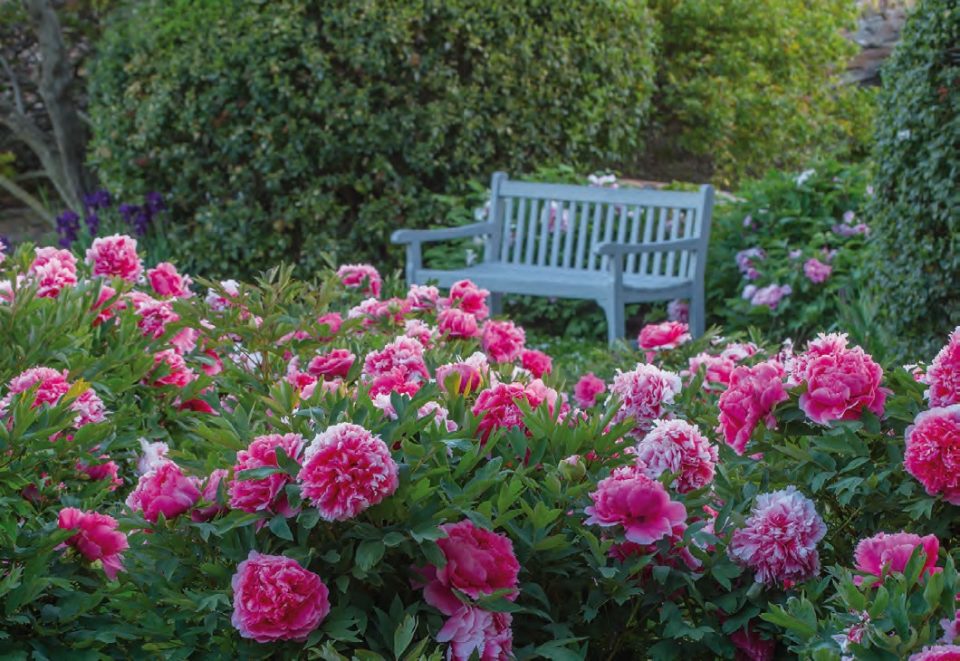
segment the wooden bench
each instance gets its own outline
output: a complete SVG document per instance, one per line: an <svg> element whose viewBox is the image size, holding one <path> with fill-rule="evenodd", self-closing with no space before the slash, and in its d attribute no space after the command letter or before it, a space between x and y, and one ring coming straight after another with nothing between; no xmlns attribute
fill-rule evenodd
<svg viewBox="0 0 960 661"><path fill-rule="evenodd" d="M627 188L611 189L583 186L532 183L511 180L501 171L492 176L490 213L487 221L456 227L431 230L400 230L393 233L392 242L406 245L406 278L409 285L433 282L444 288L463 278L491 291L493 311L498 311L503 293L596 300L606 314L610 342L625 336L625 304L683 298L690 300L690 328L695 337L703 334L705 323L704 277L714 193L712 186L703 185L697 193ZM423 267L421 245L428 242L484 236L485 251L482 263L455 270L435 270Z"/></svg>

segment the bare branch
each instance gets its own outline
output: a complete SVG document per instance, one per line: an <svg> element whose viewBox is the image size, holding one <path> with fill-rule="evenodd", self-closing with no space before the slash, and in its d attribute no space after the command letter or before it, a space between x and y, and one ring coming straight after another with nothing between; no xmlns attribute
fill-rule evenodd
<svg viewBox="0 0 960 661"><path fill-rule="evenodd" d="M25 109L22 92L16 75L6 58L0 52L0 65L10 80L13 92L16 111L21 115L25 114Z"/></svg>

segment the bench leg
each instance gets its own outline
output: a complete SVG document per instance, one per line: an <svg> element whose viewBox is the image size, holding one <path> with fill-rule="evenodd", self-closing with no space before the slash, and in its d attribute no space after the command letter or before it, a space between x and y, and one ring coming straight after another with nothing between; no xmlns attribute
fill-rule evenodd
<svg viewBox="0 0 960 661"><path fill-rule="evenodd" d="M704 335L705 331L705 293L701 290L695 291L690 300L689 315L689 325L691 333L694 338L698 338Z"/></svg>
<svg viewBox="0 0 960 661"><path fill-rule="evenodd" d="M491 316L493 316L501 314L503 310L503 293L491 293L489 297L489 307Z"/></svg>
<svg viewBox="0 0 960 661"><path fill-rule="evenodd" d="M608 329L608 341L611 346L619 339L625 337L625 307L623 302L618 300L606 301L600 303L604 310L606 316Z"/></svg>

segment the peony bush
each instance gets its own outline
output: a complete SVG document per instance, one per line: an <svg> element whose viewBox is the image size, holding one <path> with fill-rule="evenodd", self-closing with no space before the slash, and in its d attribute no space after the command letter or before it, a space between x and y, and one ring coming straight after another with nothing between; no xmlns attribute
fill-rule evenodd
<svg viewBox="0 0 960 661"><path fill-rule="evenodd" d="M369 264L347 265L304 283L278 267L251 283L194 279L171 263L144 264L134 238L101 236L83 255L26 245L0 262L0 500L0 647L15 658L102 658L106 657L499 659L640 658L941 658L958 639L955 503L960 502L957 331L944 330L943 350L907 366L881 364L841 332L824 333L799 346L711 334L694 341L680 320L642 329L638 349L614 354L617 363L565 378L564 358L531 347L520 324L490 315L489 293L464 280L446 292L426 285L404 288Z"/></svg>

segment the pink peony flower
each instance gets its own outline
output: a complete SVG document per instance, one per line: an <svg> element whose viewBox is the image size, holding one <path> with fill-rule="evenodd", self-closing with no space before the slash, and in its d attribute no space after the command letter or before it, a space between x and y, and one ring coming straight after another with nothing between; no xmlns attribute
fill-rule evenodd
<svg viewBox="0 0 960 661"><path fill-rule="evenodd" d="M425 568L424 575L427 580L424 590L424 601L449 616L457 612L464 604L453 591L456 590L474 600L490 595L501 590L509 590L503 597L512 601L518 597L517 585L520 566L514 554L512 542L509 537L479 527L469 520L465 519L457 524L443 524L440 529L447 535L436 541L446 560L446 564L440 568L431 565Z"/></svg>
<svg viewBox="0 0 960 661"><path fill-rule="evenodd" d="M960 506L960 403L950 406L931 409L920 413L906 430L906 445L904 457L904 468L921 483L929 495L940 495L949 503Z"/></svg>
<svg viewBox="0 0 960 661"><path fill-rule="evenodd" d="M429 380L429 373L423 358L423 345L411 338L401 336L396 338L379 351L372 351L364 358L363 377L368 379L390 373L400 372L406 380L419 382Z"/></svg>
<svg viewBox="0 0 960 661"><path fill-rule="evenodd" d="M91 308L91 311L96 312L97 314L92 324L95 327L109 320L114 315L114 304L108 305L106 304L116 296L116 291L111 287L107 285L102 285L99 292L97 300Z"/></svg>
<svg viewBox="0 0 960 661"><path fill-rule="evenodd" d="M307 368L308 373L316 377L323 377L324 379L331 380L338 377L346 378L356 359L356 355L345 349L334 349L326 353L318 355L311 360Z"/></svg>
<svg viewBox="0 0 960 661"><path fill-rule="evenodd" d="M399 484L398 469L387 446L381 439L362 427L351 423L340 423L317 435L305 450L303 466L298 475L304 497L311 501L325 521L343 521L354 518L367 509L377 504L395 492Z"/></svg>
<svg viewBox="0 0 960 661"><path fill-rule="evenodd" d="M329 591L318 575L303 568L297 561L283 556L261 554L251 549L247 559L239 564L232 580L234 595L234 608L231 621L242 637L265 643L283 640L304 642L330 612Z"/></svg>
<svg viewBox="0 0 960 661"><path fill-rule="evenodd" d="M684 504L670 500L669 494L659 482L647 477L641 464L617 467L610 476L600 481L595 491L589 494L594 504L583 511L589 515L584 524L605 527L622 526L626 540L638 544L651 544L672 534L674 527L685 523L686 511Z"/></svg>
<svg viewBox="0 0 960 661"><path fill-rule="evenodd" d="M154 268L147 271L147 277L153 290L159 297L190 298L193 294L188 287L193 283L190 277L179 274L174 265L168 262L161 262Z"/></svg>
<svg viewBox="0 0 960 661"><path fill-rule="evenodd" d="M649 324L643 327L638 337L638 346L640 350L657 351L674 349L685 343L690 341L692 337L687 324L675 321L667 321L659 324Z"/></svg>
<svg viewBox="0 0 960 661"><path fill-rule="evenodd" d="M288 504L284 487L293 481L291 477L282 471L257 479L241 479L240 472L257 468L278 466L276 451L277 447L282 448L288 457L298 462L304 439L298 434L291 433L282 435L276 433L255 437L246 450L239 451L233 470L234 478L229 482L228 490L230 507L248 512L266 511L291 516L296 512Z"/></svg>
<svg viewBox="0 0 960 661"><path fill-rule="evenodd" d="M481 344L484 352L493 362L504 363L514 361L520 356L525 344L525 333L523 328L516 326L512 321L496 321L490 320L485 323L482 330Z"/></svg>
<svg viewBox="0 0 960 661"><path fill-rule="evenodd" d="M31 408L35 408L42 405L55 406L63 395L69 391L70 386L67 369L60 372L50 368L40 366L28 369L10 380L7 385L8 393L0 402L0 417L5 416L9 405L15 395L25 392L36 386Z"/></svg>
<svg viewBox="0 0 960 661"><path fill-rule="evenodd" d="M704 352L690 358L688 362L688 373L692 376L696 375L701 367L705 367L705 375L703 385L704 389L712 391L721 390L718 386L725 386L729 384L733 370L736 366L736 362L732 359L721 355L717 356Z"/></svg>
<svg viewBox="0 0 960 661"><path fill-rule="evenodd" d="M441 365L436 370L436 381L441 390L446 391L449 383L461 394L466 395L477 390L481 386L484 375L489 371L485 356L480 353L476 353L465 361Z"/></svg>
<svg viewBox="0 0 960 661"><path fill-rule="evenodd" d="M406 298L409 303L412 310L423 311L435 310L438 306L440 297L438 288L434 286L427 286L414 284L410 286Z"/></svg>
<svg viewBox="0 0 960 661"><path fill-rule="evenodd" d="M193 328L185 327L176 333L170 340L170 344L176 352L182 356L192 352L196 347L196 343L200 336L200 332Z"/></svg>
<svg viewBox="0 0 960 661"><path fill-rule="evenodd" d="M951 334L948 342L935 357L922 380L929 387L925 394L931 407L942 407L960 403L960 327L957 327Z"/></svg>
<svg viewBox="0 0 960 661"><path fill-rule="evenodd" d="M197 378L196 372L186 366L184 359L173 348L154 353L154 373L159 369L165 372L162 376L157 377L150 382L153 386L171 385L179 388L183 388Z"/></svg>
<svg viewBox="0 0 960 661"><path fill-rule="evenodd" d="M104 481L109 482L108 491L114 491L124 483L118 476L119 468L113 460L109 460L104 463L94 464L81 461L77 462L75 468L91 480L98 481ZM109 459L109 455L103 455L99 457L100 460Z"/></svg>
<svg viewBox="0 0 960 661"><path fill-rule="evenodd" d="M518 428L526 430L523 420L524 414L518 405L518 401L525 400L531 408L535 408L545 401L551 409L557 398L557 392L544 387L542 383L525 385L520 383L498 383L480 392L472 409L473 415L481 417L477 430L480 435L481 445L486 443L491 433L496 429Z"/></svg>
<svg viewBox="0 0 960 661"><path fill-rule="evenodd" d="M407 319L404 324L404 335L416 340L426 348L430 346L437 331L425 322L419 319Z"/></svg>
<svg viewBox="0 0 960 661"><path fill-rule="evenodd" d="M667 316L670 321L675 321L684 323L688 323L689 319L689 304L683 300L677 299L669 301L667 308Z"/></svg>
<svg viewBox="0 0 960 661"><path fill-rule="evenodd" d="M162 441L150 442L143 438L139 438L142 453L138 459L137 468L138 474L141 475L156 469L167 460L169 449L168 445Z"/></svg>
<svg viewBox="0 0 960 661"><path fill-rule="evenodd" d="M529 349L524 349L521 353L520 359L522 367L530 372L534 378L538 379L552 372L552 360L550 356L541 351Z"/></svg>
<svg viewBox="0 0 960 661"><path fill-rule="evenodd" d="M229 279L219 283L224 295L210 287L205 298L205 303L212 309L216 311L222 311L231 306L240 295L239 284L236 280Z"/></svg>
<svg viewBox="0 0 960 661"><path fill-rule="evenodd" d="M450 289L450 297L443 302L447 307L456 308L474 316L478 321L482 321L489 316L489 310L486 302L489 295L489 291L479 288L469 280L462 280L453 284Z"/></svg>
<svg viewBox="0 0 960 661"><path fill-rule="evenodd" d="M832 270L832 266L821 262L815 258L810 258L804 263L803 270L806 277L813 283L818 284L825 282L831 274Z"/></svg>
<svg viewBox="0 0 960 661"><path fill-rule="evenodd" d="M915 534L903 532L890 534L881 532L860 541L855 550L854 557L858 571L880 577L886 572L903 573L914 549L918 546L922 546L925 556L925 562L921 576L931 574L940 570L936 565L939 549L939 539L933 534L922 537ZM859 586L863 582L863 577L858 576L854 578L854 583Z"/></svg>
<svg viewBox="0 0 960 661"><path fill-rule="evenodd" d="M751 436L758 423L763 420L768 428L773 428L776 423L773 413L775 406L789 398L783 383L783 370L777 362L764 362L753 367L743 366L736 367L731 374L729 387L720 397L718 402L720 425L718 431L722 431L726 442L738 455L742 455Z"/></svg>
<svg viewBox="0 0 960 661"><path fill-rule="evenodd" d="M229 475L229 471L225 469L214 469L202 487L201 492L201 499L211 504L203 507L195 508L191 513L191 520L195 522L203 522L208 521L217 515L228 511L228 508L220 505L217 498L220 485Z"/></svg>
<svg viewBox="0 0 960 661"><path fill-rule="evenodd" d="M28 273L37 284L37 297L43 297L56 298L62 289L77 285L76 266L76 259L69 250L63 250L50 247L44 247L35 249L35 258L28 269Z"/></svg>
<svg viewBox="0 0 960 661"><path fill-rule="evenodd" d="M739 564L754 570L756 582L771 585L779 584L787 588L813 577L819 572L820 566L817 544L825 536L827 529L812 500L808 499L793 486L789 486L784 490L758 495L744 527L735 531L728 548L729 556Z"/></svg>
<svg viewBox="0 0 960 661"><path fill-rule="evenodd" d="M512 616L508 613L492 612L464 605L449 617L437 635L438 642L449 642L447 661L469 661L476 654L481 661L507 661L512 658Z"/></svg>
<svg viewBox="0 0 960 661"><path fill-rule="evenodd" d="M336 273L345 287L353 289L362 289L362 295L377 298L381 295L382 280L380 275L376 268L368 264L357 264L355 265L344 265L340 266Z"/></svg>
<svg viewBox="0 0 960 661"><path fill-rule="evenodd" d="M882 415L887 391L879 386L884 372L859 346L848 350L845 335L822 335L810 342L807 351L798 358L796 377L807 385L807 391L800 396L799 405L811 421L822 425L834 420L851 420L860 418L863 407L878 415Z"/></svg>
<svg viewBox="0 0 960 661"><path fill-rule="evenodd" d="M909 657L908 661L960 661L960 646L952 645L938 645L936 646L924 647L922 651L914 654Z"/></svg>
<svg viewBox="0 0 960 661"><path fill-rule="evenodd" d="M91 386L79 395L70 405L70 410L77 412L73 425L78 429L88 424L103 422L106 418L104 405L102 401Z"/></svg>
<svg viewBox="0 0 960 661"><path fill-rule="evenodd" d="M101 237L94 240L91 246L86 252L86 262L92 266L92 274L110 277L118 277L128 282L136 282L142 272L143 267L137 252L137 243L135 239L125 235L116 234L108 237Z"/></svg>
<svg viewBox="0 0 960 661"><path fill-rule="evenodd" d="M741 659L749 661L771 661L775 660L776 640L762 638L754 627L749 624L730 635L730 640L738 649L737 659Z"/></svg>
<svg viewBox="0 0 960 661"><path fill-rule="evenodd" d="M457 308L449 308L440 312L438 316L438 328L441 335L451 338L459 339L463 339L475 337L479 335L479 329L476 317L469 313Z"/></svg>
<svg viewBox="0 0 960 661"><path fill-rule="evenodd" d="M657 479L665 472L679 474L671 486L680 493L685 493L702 488L713 480L715 466L718 460L717 446L710 443L708 439L702 435L698 427L682 420L654 421L654 427L636 446L635 455L645 466L643 471L649 478Z"/></svg>
<svg viewBox="0 0 960 661"><path fill-rule="evenodd" d="M621 406L614 418L614 422L619 423L629 419L634 421L634 429L630 433L638 437L652 427L652 421L665 413L665 406L672 403L676 394L681 391L681 381L678 375L649 364L638 364L634 370L627 372L622 372L618 369L609 390L620 400Z"/></svg>
<svg viewBox="0 0 960 661"><path fill-rule="evenodd" d="M100 561L107 577L112 580L116 578L118 572L123 571L122 554L129 546L125 534L117 530L118 524L117 520L110 516L94 512L84 512L78 509L69 507L59 510L58 527L65 530L77 530L78 532L66 540L64 544L74 549L90 562Z"/></svg>
<svg viewBox="0 0 960 661"><path fill-rule="evenodd" d="M338 333L343 323L341 315L336 312L330 312L319 316L316 321L318 325L326 327L327 331L325 333L320 339L326 340L331 338Z"/></svg>
<svg viewBox="0 0 960 661"><path fill-rule="evenodd" d="M161 513L168 519L174 518L190 509L200 497L200 491L191 479L187 478L176 463L166 460L140 477L138 484L125 501L130 510L142 511L145 519L155 523Z"/></svg>
<svg viewBox="0 0 960 661"><path fill-rule="evenodd" d="M156 300L148 295L132 291L128 298L132 301L135 312L139 316L138 325L145 337L156 339L161 337L165 333L167 324L179 321L180 316L174 311L170 300Z"/></svg>
<svg viewBox="0 0 960 661"><path fill-rule="evenodd" d="M606 390L606 383L591 372L584 375L579 379L574 388L574 398L577 405L582 408L589 408L595 405L598 396Z"/></svg>

